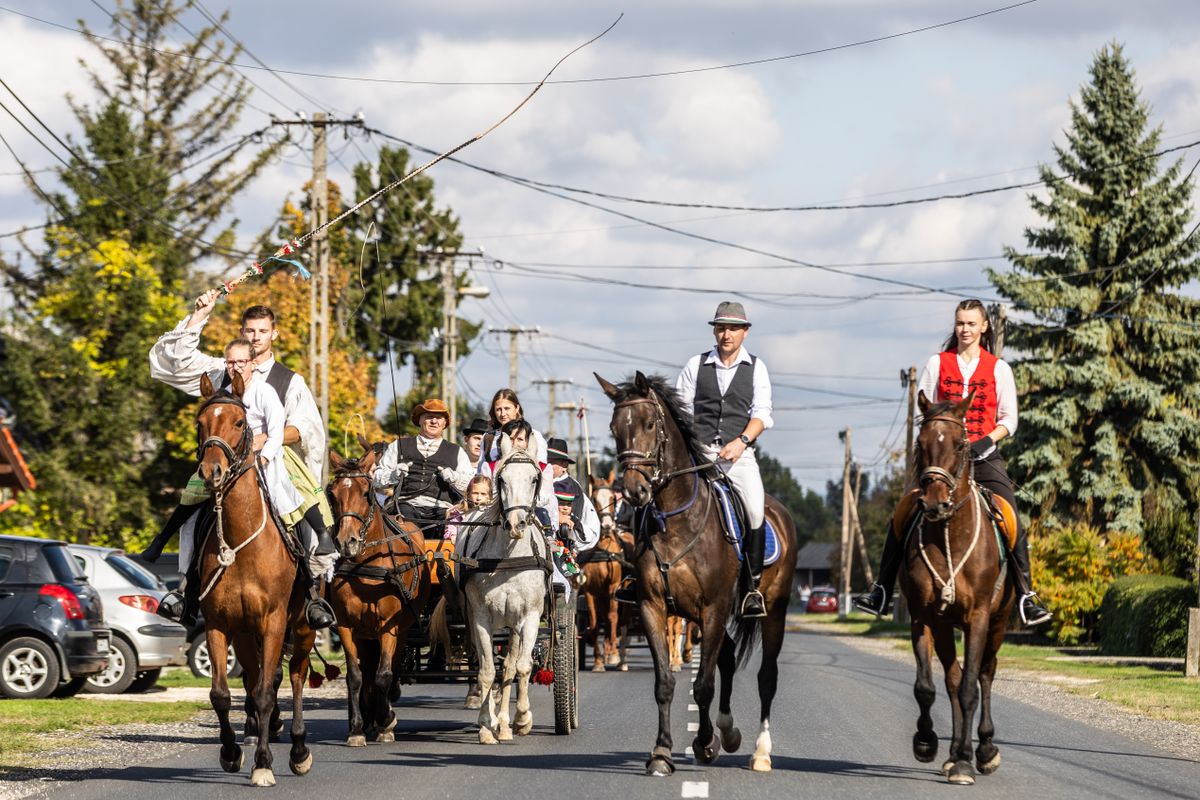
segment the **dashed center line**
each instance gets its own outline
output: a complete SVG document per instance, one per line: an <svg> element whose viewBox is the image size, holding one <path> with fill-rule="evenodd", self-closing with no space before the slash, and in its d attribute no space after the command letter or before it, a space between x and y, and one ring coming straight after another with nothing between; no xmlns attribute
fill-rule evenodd
<svg viewBox="0 0 1200 800"><path fill-rule="evenodd" d="M690 712L693 711L697 711L699 710L698 705L693 703L694 704L688 704L688 709L686 709Z"/></svg>
<svg viewBox="0 0 1200 800"><path fill-rule="evenodd" d="M682 785L681 794L681 798L709 798L709 785L707 781L683 781Z"/></svg>
<svg viewBox="0 0 1200 800"><path fill-rule="evenodd" d="M688 722L687 727L688 732L697 732L699 728L699 722L698 721L694 722Z"/></svg>

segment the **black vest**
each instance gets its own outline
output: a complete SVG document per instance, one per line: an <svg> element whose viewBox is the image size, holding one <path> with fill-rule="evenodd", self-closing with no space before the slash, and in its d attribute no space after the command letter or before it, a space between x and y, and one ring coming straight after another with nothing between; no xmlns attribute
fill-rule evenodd
<svg viewBox="0 0 1200 800"><path fill-rule="evenodd" d="M399 462L410 464L410 469L397 494L397 500L410 500L419 496L431 497L446 504L458 503L461 499L461 494L440 476L441 467L457 469L459 446L443 439L438 448L433 454L427 457L420 452L415 436L399 438L398 443Z"/></svg>
<svg viewBox="0 0 1200 800"><path fill-rule="evenodd" d="M694 430L697 437L704 444L716 442L724 444L738 437L748 425L754 393L753 377L757 358L751 354L749 363L744 362L739 365L724 395L720 391L717 379L715 363L706 363L708 352L701 355L697 374L694 401Z"/></svg>
<svg viewBox="0 0 1200 800"><path fill-rule="evenodd" d="M276 359L266 377L266 383L274 389L279 398L281 405L286 406L286 392L295 373L286 367ZM228 389L231 385L231 377L226 370L221 385L220 389Z"/></svg>

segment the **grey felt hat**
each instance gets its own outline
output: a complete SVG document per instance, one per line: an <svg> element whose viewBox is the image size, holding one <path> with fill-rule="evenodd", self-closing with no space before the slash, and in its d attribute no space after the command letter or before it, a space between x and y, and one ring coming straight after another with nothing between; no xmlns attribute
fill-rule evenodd
<svg viewBox="0 0 1200 800"><path fill-rule="evenodd" d="M720 324L743 325L750 326L751 324L747 317L743 304L739 302L731 301L724 301L719 304L713 319L709 324L712 325Z"/></svg>

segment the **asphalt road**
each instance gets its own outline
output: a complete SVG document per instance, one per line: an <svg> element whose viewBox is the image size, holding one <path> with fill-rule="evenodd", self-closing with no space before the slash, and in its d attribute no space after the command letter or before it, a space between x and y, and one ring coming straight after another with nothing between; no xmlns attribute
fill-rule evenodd
<svg viewBox="0 0 1200 800"><path fill-rule="evenodd" d="M922 765L911 758L910 743L916 717L910 666L861 652L828 637L793 633L788 636L781 659L781 684L773 715L774 773L753 773L746 768L757 726L757 699L752 676L742 675L734 699L734 713L745 737L742 750L701 768L684 755L696 713L688 711L690 670L679 672L673 718L678 771L669 778L647 778L641 769L654 738L653 674L646 649L633 651L631 672L581 673L581 727L569 737L554 736L550 691L533 688L534 732L494 747L477 744L476 712L461 709L461 686L410 686L397 708L396 742L345 748L344 704L323 698L307 716L316 765L306 778L288 772L286 742L274 745L278 795L367 800L429 798L681 798L929 798L955 793L976 798L1194 798L1200 795L1200 764L1105 730L1063 718L1048 710L997 697L993 705L1003 762L996 774L980 777L974 787L949 787L936 768L945 753L949 731L948 702L939 695L934 717L943 741L937 762ZM157 800L171 795L210 798L243 797L250 791L247 768L235 776L219 770L215 725L210 746L183 745L171 757L66 785L50 793L50 798Z"/></svg>

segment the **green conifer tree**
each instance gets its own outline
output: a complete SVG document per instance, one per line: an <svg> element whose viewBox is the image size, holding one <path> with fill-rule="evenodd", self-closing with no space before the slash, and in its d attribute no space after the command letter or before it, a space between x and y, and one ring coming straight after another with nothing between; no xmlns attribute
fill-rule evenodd
<svg viewBox="0 0 1200 800"><path fill-rule="evenodd" d="M1012 360L1021 399L1020 425L1013 444L1005 446L1013 475L1033 507L1033 517L1054 524L1078 520L1105 529L1141 533L1149 505L1196 511L1200 452L1200 302L1180 290L1200 275L1195 228L1189 228L1191 173L1183 175L1181 160L1162 168L1154 154L1160 149L1161 126L1150 127L1150 108L1140 98L1133 70L1115 42L1099 50L1073 110L1066 146L1056 146L1057 174L1048 164L1041 167L1046 197L1031 196L1030 203L1045 225L1025 229L1026 250L1005 249L1013 271L989 273L999 293L1013 302L1018 322L1009 322L1006 345L1017 352Z"/></svg>

